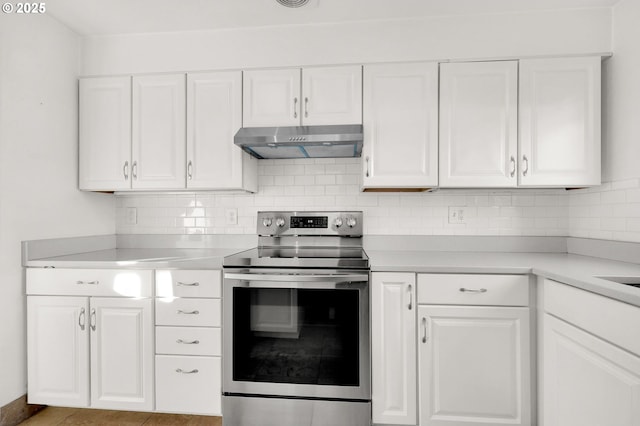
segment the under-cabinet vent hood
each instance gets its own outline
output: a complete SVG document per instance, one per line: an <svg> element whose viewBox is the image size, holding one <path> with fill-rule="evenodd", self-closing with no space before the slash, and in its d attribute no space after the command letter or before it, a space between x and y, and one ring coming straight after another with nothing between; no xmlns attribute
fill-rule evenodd
<svg viewBox="0 0 640 426"><path fill-rule="evenodd" d="M363 125L323 125L318 126L268 127L242 128L234 136L234 143L253 156L259 159L321 158L360 157L362 149Z"/></svg>

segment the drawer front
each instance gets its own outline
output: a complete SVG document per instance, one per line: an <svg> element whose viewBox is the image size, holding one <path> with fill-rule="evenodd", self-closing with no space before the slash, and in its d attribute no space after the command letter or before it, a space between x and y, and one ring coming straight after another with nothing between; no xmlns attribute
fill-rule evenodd
<svg viewBox="0 0 640 426"><path fill-rule="evenodd" d="M88 269L32 268L26 268L26 284L27 294L36 295L102 296L117 297L152 297L153 271L147 270Z"/></svg>
<svg viewBox="0 0 640 426"><path fill-rule="evenodd" d="M158 270L156 273L156 293L158 297L187 297L210 298L221 298L221 279L222 275L220 270Z"/></svg>
<svg viewBox="0 0 640 426"><path fill-rule="evenodd" d="M213 357L169 356L159 355L156 358L156 411L195 414L221 415L221 357Z"/></svg>
<svg viewBox="0 0 640 426"><path fill-rule="evenodd" d="M156 354L186 355L196 355L221 356L221 328L185 327L156 327Z"/></svg>
<svg viewBox="0 0 640 426"><path fill-rule="evenodd" d="M173 300L167 299L156 299L156 325L185 326L220 327L221 323L221 299L204 299L178 298Z"/></svg>
<svg viewBox="0 0 640 426"><path fill-rule="evenodd" d="M500 306L529 306L529 277L524 275L489 275L467 274L418 274L418 303L423 304L475 305Z"/></svg>

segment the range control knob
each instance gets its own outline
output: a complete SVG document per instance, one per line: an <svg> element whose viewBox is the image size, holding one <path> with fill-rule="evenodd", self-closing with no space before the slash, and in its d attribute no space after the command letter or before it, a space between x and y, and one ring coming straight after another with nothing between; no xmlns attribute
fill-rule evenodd
<svg viewBox="0 0 640 426"><path fill-rule="evenodd" d="M285 219L281 217L277 217L279 218L276 218L276 225L279 227L283 227L285 224Z"/></svg>
<svg viewBox="0 0 640 426"><path fill-rule="evenodd" d="M272 224L272 218L264 217L262 223L264 227L270 227Z"/></svg>
<svg viewBox="0 0 640 426"><path fill-rule="evenodd" d="M335 219L334 224L336 228L340 228L343 224L343 222L342 218L339 217Z"/></svg>
<svg viewBox="0 0 640 426"><path fill-rule="evenodd" d="M357 223L356 219L353 217L348 217L346 221L347 226L351 228L355 227Z"/></svg>

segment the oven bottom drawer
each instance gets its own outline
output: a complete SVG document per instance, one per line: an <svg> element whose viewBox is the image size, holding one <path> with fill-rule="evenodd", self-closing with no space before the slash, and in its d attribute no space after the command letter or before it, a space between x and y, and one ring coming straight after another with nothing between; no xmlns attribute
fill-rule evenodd
<svg viewBox="0 0 640 426"><path fill-rule="evenodd" d="M156 355L156 407L157 411L192 414L221 415L221 357L175 356Z"/></svg>
<svg viewBox="0 0 640 426"><path fill-rule="evenodd" d="M277 398L273 397L264 398L251 396L223 395L224 426L308 426L371 426L371 403L367 401L359 402Z"/></svg>

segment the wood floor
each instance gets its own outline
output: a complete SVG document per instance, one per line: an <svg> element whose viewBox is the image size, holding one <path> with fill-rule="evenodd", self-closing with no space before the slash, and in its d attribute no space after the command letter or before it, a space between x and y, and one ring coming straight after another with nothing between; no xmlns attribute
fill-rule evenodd
<svg viewBox="0 0 640 426"><path fill-rule="evenodd" d="M19 425L40 426L71 425L78 426L97 425L114 426L222 426L222 417L151 413L85 409L53 407L47 407Z"/></svg>

